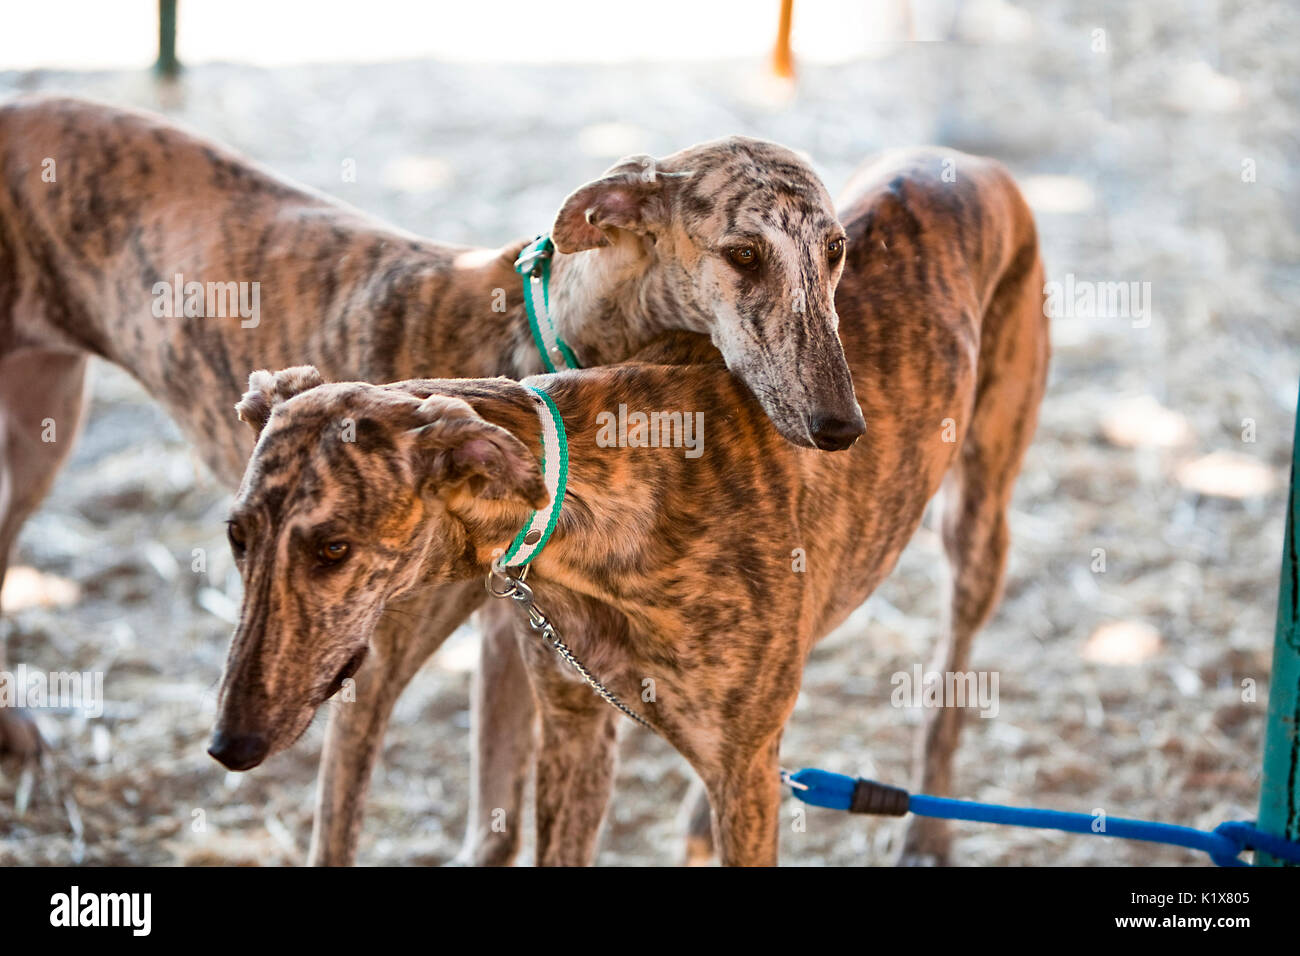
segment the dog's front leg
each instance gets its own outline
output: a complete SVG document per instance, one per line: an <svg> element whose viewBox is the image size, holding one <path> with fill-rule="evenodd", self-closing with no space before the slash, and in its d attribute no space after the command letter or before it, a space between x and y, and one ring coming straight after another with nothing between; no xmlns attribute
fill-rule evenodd
<svg viewBox="0 0 1300 956"><path fill-rule="evenodd" d="M540 721L540 737L536 760L536 863L543 866L583 866L593 862L597 840L611 793L616 761L617 726L624 718L583 684L559 669L564 666L530 635L525 638L525 657L533 684Z"/></svg>
<svg viewBox="0 0 1300 956"><path fill-rule="evenodd" d="M536 817L537 834L536 863L542 866L580 866L591 865L612 789L616 761L617 723L624 718L584 687L577 688L584 697L575 708L562 701L556 706L542 705L540 745L536 765Z"/></svg>
<svg viewBox="0 0 1300 956"><path fill-rule="evenodd" d="M716 773L703 773L715 814L714 842L724 866L776 866L778 858L780 794L779 732L769 743L746 756L742 755L732 759Z"/></svg>
<svg viewBox="0 0 1300 956"><path fill-rule="evenodd" d="M42 502L59 468L72 448L84 414L86 357L44 350L25 349L0 357L0 585L4 583L13 546L24 523ZM0 757L25 762L35 760L44 745L31 716L18 708L0 705ZM4 671L4 635L0 633L0 671ZM10 276L0 276L0 298Z"/></svg>
<svg viewBox="0 0 1300 956"><path fill-rule="evenodd" d="M490 602L481 609L477 619L482 631L480 663L473 682L471 709L471 789L465 843L457 859L461 864L481 866L502 866L511 864L520 847L523 794L534 750L534 726L536 711L522 656L516 640L517 612L508 602Z"/></svg>
<svg viewBox="0 0 1300 956"><path fill-rule="evenodd" d="M389 608L373 636L370 656L355 677L355 695L342 695L332 703L318 777L317 802L308 863L317 866L347 866L355 861L367 790L392 709L405 686L446 637L467 618L486 595L479 580L424 591Z"/></svg>

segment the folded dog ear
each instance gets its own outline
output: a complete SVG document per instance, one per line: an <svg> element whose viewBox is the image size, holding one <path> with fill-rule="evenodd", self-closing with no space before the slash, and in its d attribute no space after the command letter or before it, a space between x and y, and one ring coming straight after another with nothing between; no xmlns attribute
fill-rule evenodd
<svg viewBox="0 0 1300 956"><path fill-rule="evenodd" d="M288 368L274 374L266 370L256 370L249 377L249 389L235 407L238 418L259 434L265 426L275 405L311 388L325 383L315 366L305 365Z"/></svg>
<svg viewBox="0 0 1300 956"><path fill-rule="evenodd" d="M538 461L513 434L477 415L465 401L443 396L431 396L420 405L419 415L430 418L429 423L412 430L416 446L416 469L418 474L441 494L449 490L464 488L472 495L490 499L516 499L538 509L545 506L549 497Z"/></svg>
<svg viewBox="0 0 1300 956"><path fill-rule="evenodd" d="M553 224L551 238L560 253L571 253L610 244L605 231L612 229L623 229L639 233L652 232L656 224L667 222L668 208L663 195L669 182L690 174L664 172L657 167L657 161L649 155L633 155L620 160L601 177L578 188L566 198Z"/></svg>

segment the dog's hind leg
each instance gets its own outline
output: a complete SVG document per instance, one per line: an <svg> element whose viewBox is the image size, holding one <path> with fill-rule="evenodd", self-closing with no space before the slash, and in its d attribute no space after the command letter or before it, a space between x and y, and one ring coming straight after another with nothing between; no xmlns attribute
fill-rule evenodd
<svg viewBox="0 0 1300 956"><path fill-rule="evenodd" d="M991 615L1000 597L1009 541L1007 514L1014 483L1033 434L1044 389L1048 355L1048 338L1042 298L1043 274L1032 244L1022 253L1027 263L1010 270L993 297L982 326L978 384L973 411L956 463L946 478L941 493L941 532L951 570L949 603L933 670L949 675L968 671L973 637ZM916 752L917 772L913 783L917 792L944 797L951 793L953 757L960 733L963 709L945 700L945 706L927 709ZM951 835L946 821L912 816L904 836L901 863L915 865L942 864L948 861Z"/></svg>
<svg viewBox="0 0 1300 956"><path fill-rule="evenodd" d="M465 842L456 862L479 866L507 866L514 860L521 844L523 795L533 756L536 710L516 635L519 614L510 602L494 601L482 608L478 616L482 637L480 662L473 681L471 715L471 792Z"/></svg>
<svg viewBox="0 0 1300 956"><path fill-rule="evenodd" d="M388 608L373 637L369 657L355 676L355 700L342 695L332 702L318 777L317 800L308 863L317 866L347 866L355 861L367 791L393 707L405 687L427 659L468 616L486 595L479 580L423 591Z"/></svg>
<svg viewBox="0 0 1300 956"><path fill-rule="evenodd" d="M680 829L684 832L684 843L681 862L685 866L708 866L715 860L715 850L713 840L713 816L707 789L699 778L694 778L679 810Z"/></svg>
<svg viewBox="0 0 1300 956"><path fill-rule="evenodd" d="M25 521L41 503L74 442L82 420L87 358L83 355L39 349L26 349L10 353L0 360L0 585L5 579L13 546ZM0 756L31 758L40 750L40 737L29 717L17 709L0 707ZM3 649L0 645L0 669L4 669Z"/></svg>

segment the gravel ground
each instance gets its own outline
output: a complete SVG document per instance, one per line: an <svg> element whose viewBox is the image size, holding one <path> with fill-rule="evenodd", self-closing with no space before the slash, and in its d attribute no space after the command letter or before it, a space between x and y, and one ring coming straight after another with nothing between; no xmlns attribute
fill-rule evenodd
<svg viewBox="0 0 1300 956"><path fill-rule="evenodd" d="M957 23L952 43L882 43L861 63L802 68L797 89L774 87L758 61L628 66L453 66L431 62L273 69L205 65L166 89L141 73L0 73L0 93L57 89L161 110L287 174L427 236L490 245L540 230L569 189L628 151L664 152L730 132L769 137L809 152L834 193L863 156L883 147L931 142L998 156L1019 176L1036 208L1050 279L1149 283L1149 317L1056 317L1054 366L1041 424L1014 498L1014 547L1005 601L976 645L974 667L1000 675L998 716L970 719L956 768L959 794L977 799L1150 818L1205 827L1254 814L1300 349L1293 313L1298 283L1296 128L1300 19L1279 4L1106 2L1077 13L1056 2L1010 19L1018 39L989 42L978 21ZM97 721L47 710L38 718L56 753L45 775L0 777L0 864L298 863L305 857L322 719L294 749L249 775L226 775L203 753L238 584L224 557L191 574L192 548L221 556L226 491L201 469L169 420L121 370L98 366L87 430L44 507L23 531L7 596L7 661L49 670L104 670L107 712ZM813 654L784 746L785 761L906 782L917 710L891 707L891 675L926 662L935 631L943 561L935 534L923 528L884 588ZM440 651L401 700L374 785L360 858L371 865L448 862L463 833L468 778L468 684L476 637L467 628ZM628 731L600 864L669 864L679 857L675 806L689 784L686 765L658 739ZM1172 849L971 825L960 828L955 861L965 865L1190 864L1200 858ZM782 859L789 864L885 864L897 844L898 826L810 810L802 833L787 825ZM356 182L341 181L346 159L355 160Z"/></svg>

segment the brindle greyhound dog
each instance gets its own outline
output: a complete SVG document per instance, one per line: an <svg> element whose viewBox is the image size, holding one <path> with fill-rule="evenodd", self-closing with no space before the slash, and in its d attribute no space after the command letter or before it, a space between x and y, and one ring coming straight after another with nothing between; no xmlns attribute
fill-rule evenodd
<svg viewBox="0 0 1300 956"><path fill-rule="evenodd" d="M290 745L337 686L341 665L363 650L387 603L424 586L460 582L474 588L548 495L539 461L542 426L527 384L547 393L568 433L568 484L553 537L532 563L528 583L576 655L686 757L704 781L713 810L716 843L724 863L774 863L778 852L778 747L809 649L862 602L892 568L934 494L943 487L942 537L954 573L939 669L966 671L972 639L999 597L1008 543L1007 506L1044 390L1049 350L1041 265L1031 214L1006 172L988 161L959 156L957 183L940 181L941 154L923 153L885 159L862 174L845 221L851 257L837 296L840 330L869 427L865 439L844 455L822 455L782 442L753 399L696 340L654 343L626 365L525 379L324 385L311 367L254 375L238 411L261 434L231 515L231 543L245 583L243 607L223 678L215 737L242 741L256 760ZM525 637L521 646L542 719L537 771L538 862L589 862L612 781L617 714L538 641ZM671 447L609 447L607 412L624 405L631 410L703 412L708 434L698 459ZM962 711L948 706L929 712L919 787L946 794ZM925 826L908 834L907 853L943 858L948 832ZM516 691L501 706L531 713ZM639 693L647 677L656 683L652 704ZM790 559L796 547L807 555L801 574Z"/></svg>
<svg viewBox="0 0 1300 956"><path fill-rule="evenodd" d="M437 243L391 228L337 201L299 187L157 117L73 99L41 97L0 106L0 580L19 529L45 495L69 449L81 414L86 363L92 354L125 367L166 407L218 477L235 487L254 442L227 412L253 368L310 362L332 378L383 381L420 376L527 376L544 368L526 319L521 279L513 267L525 241L488 251ZM789 441L831 449L848 446L865 429L837 334L833 292L842 268L843 234L825 188L803 160L775 144L735 137L691 147L661 160L632 156L568 196L554 221L549 310L557 330L584 365L624 359L667 328L707 332ZM362 801L393 702L425 657L483 601L482 588L453 586L415 596L376 625L371 662L357 676L357 702L332 714L325 747L311 859L322 864L352 861ZM30 752L39 738L19 712L0 708L0 750ZM58 422L58 442L41 441L44 419Z"/></svg>

